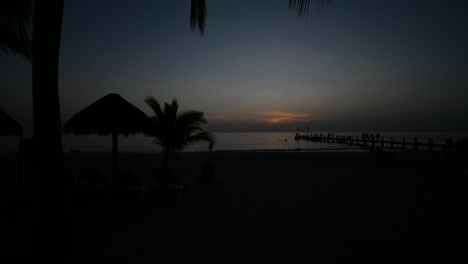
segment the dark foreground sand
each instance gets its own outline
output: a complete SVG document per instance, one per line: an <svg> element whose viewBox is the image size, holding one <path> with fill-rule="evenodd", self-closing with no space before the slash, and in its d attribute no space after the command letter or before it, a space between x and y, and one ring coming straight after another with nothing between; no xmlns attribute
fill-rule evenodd
<svg viewBox="0 0 468 264"><path fill-rule="evenodd" d="M161 194L153 201L138 199L139 193L115 193L111 195L105 192L76 190L73 195L73 236L75 249L69 263L153 263L157 262L194 263L212 262L227 263L241 263L254 260L263 263L274 261L321 263L347 263L353 260L380 263L467 263L465 251L467 219L467 188L466 159L433 157L430 153L401 153L381 161L372 161L367 153L230 152L182 153L177 155L170 165L177 173L195 177L194 187L185 194L180 205L170 194ZM77 156L67 157L67 172L77 174L84 168L91 168L105 174L110 171L110 154L82 153ZM152 175L159 165L160 157L155 154L120 154L121 166L136 175ZM203 163L209 159L214 166L217 183L201 185L200 178Z"/></svg>

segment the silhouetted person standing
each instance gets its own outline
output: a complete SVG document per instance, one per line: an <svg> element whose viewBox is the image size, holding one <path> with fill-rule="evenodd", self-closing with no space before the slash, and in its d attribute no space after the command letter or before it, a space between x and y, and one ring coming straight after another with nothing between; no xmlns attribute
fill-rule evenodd
<svg viewBox="0 0 468 264"><path fill-rule="evenodd" d="M204 183L214 183L215 179L213 174L214 170L214 168L208 160L204 165L202 169L202 173L201 182Z"/></svg>
<svg viewBox="0 0 468 264"><path fill-rule="evenodd" d="M212 152L214 144L211 142L209 144L209 148L208 148L210 152Z"/></svg>

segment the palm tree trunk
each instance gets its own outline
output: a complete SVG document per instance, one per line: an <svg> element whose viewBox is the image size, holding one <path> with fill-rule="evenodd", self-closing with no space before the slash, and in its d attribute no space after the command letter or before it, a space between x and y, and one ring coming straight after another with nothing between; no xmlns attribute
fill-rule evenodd
<svg viewBox="0 0 468 264"><path fill-rule="evenodd" d="M34 232L33 246L37 262L47 259L52 260L63 260L64 251L68 245L66 240L69 228L68 207L68 200L64 167L61 124L58 85L59 56L61 33L63 9L63 0L52 0L48 1L35 1L35 12L33 24L33 121L35 144L35 159L33 172L35 189Z"/></svg>

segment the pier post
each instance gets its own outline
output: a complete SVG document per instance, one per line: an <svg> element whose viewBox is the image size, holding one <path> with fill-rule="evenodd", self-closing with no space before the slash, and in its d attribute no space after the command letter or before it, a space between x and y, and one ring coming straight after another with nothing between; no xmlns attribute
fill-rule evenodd
<svg viewBox="0 0 468 264"><path fill-rule="evenodd" d="M424 141L420 144L418 141L418 137L414 137L414 144L409 139L406 143L406 138L402 137L400 142L399 140L395 141L395 137L390 137L386 142L385 137L381 136L378 137L372 134L370 135L363 133L362 139L361 136L356 136L344 135L342 136L331 133L326 134L322 133L318 134L316 133L313 135L310 133L306 135L299 135L297 132L294 138L296 140L302 140L317 141L331 143L354 145L369 146L369 144L373 148L380 143L380 147L384 148L386 143L390 145L386 147L394 148L398 148L401 143L401 150L406 150L408 144L408 148L411 149L411 145L414 145L414 151L418 151L420 146L424 151L427 145L427 151L434 151L434 139L430 138L422 139ZM440 144L436 144L436 148L444 146L444 150L449 152L454 148L452 138L447 138L445 144L445 145Z"/></svg>

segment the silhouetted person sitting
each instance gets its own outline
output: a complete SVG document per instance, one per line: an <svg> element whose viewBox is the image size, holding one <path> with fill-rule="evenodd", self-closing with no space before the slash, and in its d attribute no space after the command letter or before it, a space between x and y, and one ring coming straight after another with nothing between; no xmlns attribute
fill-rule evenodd
<svg viewBox="0 0 468 264"><path fill-rule="evenodd" d="M372 147L371 146L369 155L375 160L379 160L386 157L387 156L385 152L382 148L378 147Z"/></svg>
<svg viewBox="0 0 468 264"><path fill-rule="evenodd" d="M202 173L201 182L204 183L214 183L215 181L214 174L213 176L214 168L208 160L204 165L202 169Z"/></svg>

